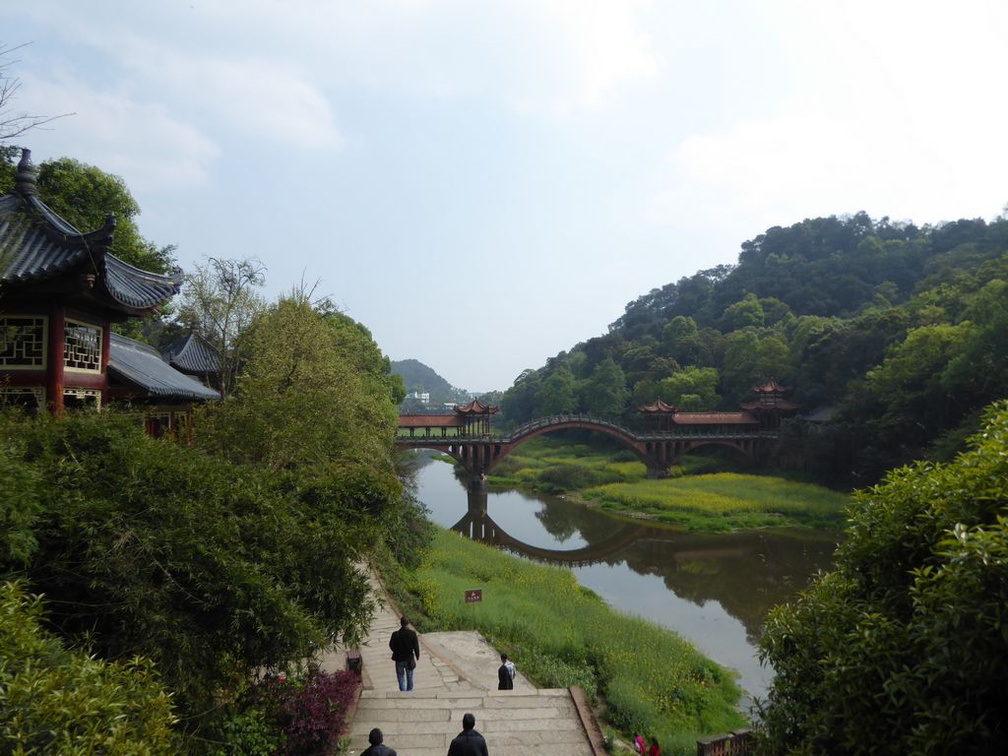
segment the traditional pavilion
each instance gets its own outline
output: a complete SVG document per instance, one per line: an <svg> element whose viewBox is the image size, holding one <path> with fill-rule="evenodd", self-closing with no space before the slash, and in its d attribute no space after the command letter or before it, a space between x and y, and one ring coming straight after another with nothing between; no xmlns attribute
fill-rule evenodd
<svg viewBox="0 0 1008 756"><path fill-rule="evenodd" d="M408 414L399 416L399 428L408 431L409 436L414 436L417 430L422 430L424 436L430 436L437 430L442 438L451 435L471 436L490 435L491 431L490 417L498 412L499 406L482 404L477 398L465 405L454 405L452 414Z"/></svg>
<svg viewBox="0 0 1008 756"><path fill-rule="evenodd" d="M116 221L110 214L101 229L82 234L38 198L36 171L26 149L17 167L15 191L0 197L0 400L61 415L65 408L88 407L100 409L112 400L129 400L160 416L167 413L166 430L177 413L187 414L192 402L218 398L220 394L171 368L149 347L111 332L112 324L147 316L180 291L181 273L166 275L148 272L125 263L110 252Z"/></svg>
<svg viewBox="0 0 1008 756"><path fill-rule="evenodd" d="M761 430L773 430L780 427L782 419L795 416L801 407L789 398L793 392L793 387L780 385L775 379L771 379L768 383L751 387L754 397L752 401L741 405L742 409L751 413L757 417Z"/></svg>
<svg viewBox="0 0 1008 756"><path fill-rule="evenodd" d="M661 432L680 432L687 428L708 432L739 430L773 430L779 428L782 419L797 414L799 405L788 399L794 388L782 386L773 379L768 383L752 387L753 401L741 404L740 411L709 411L693 412L683 411L659 399L648 405L639 406L638 410L643 416L646 429Z"/></svg>

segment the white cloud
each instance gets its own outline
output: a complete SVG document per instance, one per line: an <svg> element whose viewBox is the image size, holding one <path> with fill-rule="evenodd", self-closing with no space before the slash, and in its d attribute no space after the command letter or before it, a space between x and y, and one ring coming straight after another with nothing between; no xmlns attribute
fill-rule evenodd
<svg viewBox="0 0 1008 756"><path fill-rule="evenodd" d="M219 2L212 6L211 23L228 25L230 33L222 41L224 51L237 38L313 72L316 80L340 87L386 88L420 97L478 97L526 112L550 114L599 105L610 91L625 83L655 74L660 63L648 34L643 31L642 13L650 7L650 0L501 0L476 4L466 0L374 0L370 2L241 2L239 12L232 3Z"/></svg>
<svg viewBox="0 0 1008 756"><path fill-rule="evenodd" d="M184 188L205 183L210 166L220 152L218 146L193 126L174 117L162 105L138 102L120 94L96 91L71 75L59 74L45 79L28 72L21 77L23 84L18 103L27 111L49 115L70 114L53 122L45 129L35 129L21 141L50 158L67 155L66 145L73 145L72 157L98 166L107 172L129 177L130 187L139 190L153 188Z"/></svg>
<svg viewBox="0 0 1008 756"><path fill-rule="evenodd" d="M340 148L344 139L334 124L333 112L326 96L314 83L277 60L270 60L260 57L221 57L211 54L199 55L186 51L151 45L150 41L138 39L124 57L136 66L157 91L172 93L174 102L188 101L188 108L195 107L206 111L215 119L236 131L248 133L259 138L293 145L307 150Z"/></svg>

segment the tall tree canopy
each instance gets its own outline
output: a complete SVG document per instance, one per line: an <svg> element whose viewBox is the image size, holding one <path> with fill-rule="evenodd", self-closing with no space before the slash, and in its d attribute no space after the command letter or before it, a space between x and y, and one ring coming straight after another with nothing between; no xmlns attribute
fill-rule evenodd
<svg viewBox="0 0 1008 756"><path fill-rule="evenodd" d="M186 277L176 318L183 329L199 336L216 351L219 359L219 380L221 393L226 397L233 391L245 358L248 329L267 305L258 290L265 284L265 268L257 259L234 260L210 257L205 265L197 265Z"/></svg>

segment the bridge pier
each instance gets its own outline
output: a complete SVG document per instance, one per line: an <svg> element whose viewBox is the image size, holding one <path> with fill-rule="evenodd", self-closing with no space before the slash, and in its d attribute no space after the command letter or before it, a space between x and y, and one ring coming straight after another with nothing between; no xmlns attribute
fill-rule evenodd
<svg viewBox="0 0 1008 756"><path fill-rule="evenodd" d="M648 463L646 466L646 479L664 479L669 477L669 466L655 463Z"/></svg>
<svg viewBox="0 0 1008 756"><path fill-rule="evenodd" d="M467 490L471 493L486 495L486 474L482 472L469 471L469 480Z"/></svg>

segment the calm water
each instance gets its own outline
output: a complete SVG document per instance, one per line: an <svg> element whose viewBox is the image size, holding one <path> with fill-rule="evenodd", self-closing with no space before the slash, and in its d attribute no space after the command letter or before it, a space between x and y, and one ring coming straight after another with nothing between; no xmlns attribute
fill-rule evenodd
<svg viewBox="0 0 1008 756"><path fill-rule="evenodd" d="M836 542L836 535L799 533L701 535L676 534L662 529L624 523L560 498L533 496L514 491L486 494L484 499L467 493L447 462L434 461L422 466L417 475L418 495L430 511L430 518L443 527L461 526L476 537L492 528L509 551L568 566L582 585L592 590L621 612L644 617L682 635L711 658L739 672L739 684L752 696L763 697L774 671L760 665L756 653L761 624L770 607L793 597L818 569L829 569Z"/></svg>

